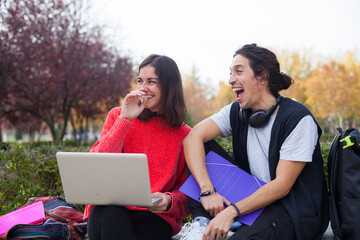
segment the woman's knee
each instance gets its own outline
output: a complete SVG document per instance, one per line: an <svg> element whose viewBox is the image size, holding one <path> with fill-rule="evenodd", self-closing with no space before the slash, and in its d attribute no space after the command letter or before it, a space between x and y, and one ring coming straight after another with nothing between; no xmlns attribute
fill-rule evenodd
<svg viewBox="0 0 360 240"><path fill-rule="evenodd" d="M109 205L107 206L102 206L103 209L102 210L103 213L102 214L103 216L102 217L107 219L115 218L119 219L118 218L126 217L129 218L130 214L129 215L129 211L126 207L113 205Z"/></svg>

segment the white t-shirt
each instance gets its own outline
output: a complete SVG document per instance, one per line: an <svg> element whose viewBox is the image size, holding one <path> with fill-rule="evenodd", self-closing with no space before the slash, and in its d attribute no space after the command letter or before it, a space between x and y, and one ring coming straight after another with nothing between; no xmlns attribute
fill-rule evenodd
<svg viewBox="0 0 360 240"><path fill-rule="evenodd" d="M280 150L280 159L285 160L292 161L311 162L313 153L317 142L318 135L316 123L310 115L308 115L302 118L294 129L285 140ZM271 130L277 114L273 114L267 124L262 128L254 128L249 125L248 130L247 150L250 169L252 175L265 182L271 181L270 174L268 157L271 132ZM229 104L213 115L210 118L215 122L222 132L222 137L226 137L231 136L232 131L230 123L230 116L231 104Z"/></svg>

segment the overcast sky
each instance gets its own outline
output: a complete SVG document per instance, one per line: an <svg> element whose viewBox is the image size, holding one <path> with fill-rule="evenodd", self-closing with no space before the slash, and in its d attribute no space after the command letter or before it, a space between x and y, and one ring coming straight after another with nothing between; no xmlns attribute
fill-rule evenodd
<svg viewBox="0 0 360 240"><path fill-rule="evenodd" d="M164 54L174 59L178 64L182 74L190 73L192 66L196 66L199 76L203 82L216 83L220 81L226 81L229 73L229 67L234 51L239 47L248 43L254 43L272 49L278 54L278 50L287 49L291 51L301 51L305 49L315 54L332 57L340 55L348 51L360 51L360 0L354 0L254 0L224 0L220 1L206 0L89 0L93 2L90 20L101 25L106 25L106 33L111 41L120 47L118 48L133 57L138 62L151 53Z"/></svg>

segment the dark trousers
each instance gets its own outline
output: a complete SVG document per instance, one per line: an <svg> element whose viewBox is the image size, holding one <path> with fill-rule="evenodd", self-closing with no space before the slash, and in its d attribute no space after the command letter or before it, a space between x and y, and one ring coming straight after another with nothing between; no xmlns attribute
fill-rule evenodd
<svg viewBox="0 0 360 240"><path fill-rule="evenodd" d="M287 211L280 202L275 202L264 209L260 215L250 227L244 224L228 239L231 240L243 240L247 239L256 240L272 240L276 239L281 240L289 240L296 239L295 234L294 226L290 217ZM233 158L218 144L214 141L210 141L204 144L206 154L210 151L214 152L221 156L235 165L237 165ZM201 203L189 198L189 208L194 219L198 216L203 216L211 219L212 217L206 212Z"/></svg>
<svg viewBox="0 0 360 240"><path fill-rule="evenodd" d="M150 212L144 211L130 211L126 208L122 206L114 206L95 206L91 211L88 222L88 234L89 240L167 240L171 239L172 235L172 228L166 221L159 216Z"/></svg>

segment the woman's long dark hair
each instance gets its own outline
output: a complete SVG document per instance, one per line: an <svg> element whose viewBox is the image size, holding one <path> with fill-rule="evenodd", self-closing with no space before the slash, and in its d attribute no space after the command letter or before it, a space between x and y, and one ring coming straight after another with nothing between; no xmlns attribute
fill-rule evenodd
<svg viewBox="0 0 360 240"><path fill-rule="evenodd" d="M178 127L182 126L186 116L186 108L184 99L182 82L180 73L177 65L174 60L166 56L156 55L158 54L152 54L145 59L139 66L139 72L144 67L149 65L155 67L155 72L159 80L160 88L161 92L160 105L159 112L155 113L151 112L149 109L145 109L138 117L139 120L149 120L155 115L160 117L164 119L165 123L173 127Z"/></svg>

